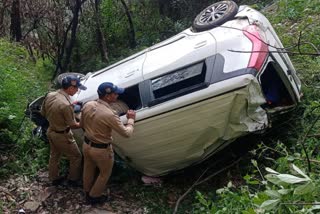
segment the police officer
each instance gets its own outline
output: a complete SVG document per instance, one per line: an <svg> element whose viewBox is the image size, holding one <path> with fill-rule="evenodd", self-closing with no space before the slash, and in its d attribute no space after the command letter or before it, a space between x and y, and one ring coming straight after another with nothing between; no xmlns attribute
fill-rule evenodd
<svg viewBox="0 0 320 214"><path fill-rule="evenodd" d="M52 183L52 185L59 185L65 180L59 176L59 164L62 155L66 156L69 161L69 171L67 183L72 186L76 186L80 177L80 173L82 156L76 143L71 130L72 129L80 128L80 124L76 122L72 103L69 96L73 96L79 89L86 90L86 87L81 84L79 78L71 75L63 78L61 84L62 88L54 92L48 93L42 105L41 113L49 122L49 127L47 131L47 134L50 145L49 174L49 179Z"/></svg>
<svg viewBox="0 0 320 214"><path fill-rule="evenodd" d="M123 124L116 112L109 105L117 101L118 95L123 93L124 89L118 87L112 83L106 82L100 84L97 91L99 96L98 101L91 101L85 104L82 110L82 114L80 123L82 128L84 129L85 142L83 146L84 165L83 186L86 196L87 201L92 204L101 203L105 202L108 199L103 194L104 189L111 174L114 161L114 155L112 147L112 129L124 137L130 137L133 132L133 128L135 117L135 113L132 109L127 111L126 116L128 120L126 125ZM99 170L98 178L94 179L96 166Z"/></svg>

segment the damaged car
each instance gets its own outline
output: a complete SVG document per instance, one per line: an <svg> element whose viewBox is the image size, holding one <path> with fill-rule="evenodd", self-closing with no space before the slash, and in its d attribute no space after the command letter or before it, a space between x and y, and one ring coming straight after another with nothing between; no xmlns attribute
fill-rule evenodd
<svg viewBox="0 0 320 214"><path fill-rule="evenodd" d="M114 108L121 115L128 109L134 109L136 113L135 131L131 138L126 139L114 133L114 148L117 154L130 165L142 173L151 176L161 176L197 163L201 162L226 146L239 137L252 133L260 133L272 126L272 118L295 107L300 102L301 84L294 67L276 33L266 17L256 10L244 5L238 6L234 1L222 1L213 4L203 10L195 19L191 27L172 37L108 67L81 77L83 83L88 89L77 93L72 98L83 103L98 99L97 86L103 82L111 82L125 89L125 93L119 96L120 102L115 104ZM36 121L35 117L43 98L38 98L29 107L29 115ZM75 132L76 137L81 140L81 132ZM121 116L122 121L126 121L125 116ZM39 126L46 121L38 121Z"/></svg>

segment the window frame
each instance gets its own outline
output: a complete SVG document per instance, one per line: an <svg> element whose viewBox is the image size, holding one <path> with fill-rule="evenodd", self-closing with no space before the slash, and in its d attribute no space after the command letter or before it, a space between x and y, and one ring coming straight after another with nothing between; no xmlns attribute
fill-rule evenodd
<svg viewBox="0 0 320 214"><path fill-rule="evenodd" d="M151 107L156 105L185 95L208 87L211 83L211 79L212 77L215 58L215 56L211 56L203 60L195 62L186 66L167 72L164 74L157 76L153 77L152 79L148 79L144 81L139 84L140 92L141 96L141 100L143 107ZM199 63L203 63L203 70L200 75L204 72L204 77L203 82L187 87L157 98L155 97L153 88L152 87L152 80L156 79L181 70L195 65Z"/></svg>

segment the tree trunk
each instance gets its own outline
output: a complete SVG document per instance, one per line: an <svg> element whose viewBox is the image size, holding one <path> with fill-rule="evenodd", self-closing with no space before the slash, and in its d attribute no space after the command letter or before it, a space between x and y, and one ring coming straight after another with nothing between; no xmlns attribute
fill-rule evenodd
<svg viewBox="0 0 320 214"><path fill-rule="evenodd" d="M5 34L4 18L4 9L3 11L1 7L0 16L0 37L3 37Z"/></svg>
<svg viewBox="0 0 320 214"><path fill-rule="evenodd" d="M51 80L52 80L63 71L63 62L64 53L68 37L68 34L72 26L73 22L73 19L70 24L68 26L65 32L62 43L60 45L59 38L58 26L56 26L55 31L55 36L56 44L58 48L57 53L57 57L56 68Z"/></svg>
<svg viewBox="0 0 320 214"><path fill-rule="evenodd" d="M26 47L27 45L27 49L29 53L29 55L34 63L36 63L36 61L37 61L35 56L34 55L33 49L30 43L27 42Z"/></svg>
<svg viewBox="0 0 320 214"><path fill-rule="evenodd" d="M69 44L66 49L66 56L64 62L62 66L62 73L70 69L68 69L71 59L72 51L76 41L76 36L79 20L79 13L81 9L81 5L85 2L84 1L78 0L76 0L75 5L72 11L73 13L72 23L71 28L71 34Z"/></svg>
<svg viewBox="0 0 320 214"><path fill-rule="evenodd" d="M126 4L124 0L120 0L125 10L126 15L128 19L129 25L129 33L130 37L129 35L130 47L132 48L136 47L136 45L135 32L133 23L129 9Z"/></svg>
<svg viewBox="0 0 320 214"><path fill-rule="evenodd" d="M11 10L11 20L10 31L11 39L16 41L18 42L20 41L22 37L21 26L20 9L20 0L13 0Z"/></svg>
<svg viewBox="0 0 320 214"><path fill-rule="evenodd" d="M94 14L96 25L97 42L99 50L100 50L101 55L101 59L102 61L107 63L109 61L107 49L106 45L106 41L103 33L101 25L100 9L100 0L95 0L94 5Z"/></svg>
<svg viewBox="0 0 320 214"><path fill-rule="evenodd" d="M5 36L6 32L5 34L5 27L4 23L5 13L7 6L7 2L5 1L2 2L2 7L0 9L0 37L1 37Z"/></svg>
<svg viewBox="0 0 320 214"><path fill-rule="evenodd" d="M158 4L159 10L160 15L167 16L168 14L168 9L170 4L170 0L158 0Z"/></svg>

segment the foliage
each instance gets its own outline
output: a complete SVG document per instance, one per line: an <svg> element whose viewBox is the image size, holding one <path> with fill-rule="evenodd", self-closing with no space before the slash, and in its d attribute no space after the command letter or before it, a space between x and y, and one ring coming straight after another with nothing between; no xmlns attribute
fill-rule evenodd
<svg viewBox="0 0 320 214"><path fill-rule="evenodd" d="M194 205L194 213L311 213L315 210L319 210L319 187L320 181L317 175L320 169L314 166L315 171L308 175L301 169L294 164L288 164L294 162L302 166L306 165L302 161L300 154L290 155L287 152L287 156L277 160L277 164L280 169L287 173L280 173L267 167L264 169L268 174L261 177L260 170L256 161L251 161L257 170L252 170L242 178L246 180L246 184L236 187L230 181L227 186L217 190L214 194L210 192L205 194L197 191L195 197L197 201ZM282 144L273 151L278 150L285 153L287 148ZM272 148L266 148L263 146L260 148L263 153Z"/></svg>
<svg viewBox="0 0 320 214"><path fill-rule="evenodd" d="M255 199L253 194L251 194L247 186L242 186L239 191L230 181L227 186L216 191L216 194L211 197L204 195L198 191L196 193L196 198L198 202L194 206L195 208L194 213L220 213L218 214L227 213L253 213L253 207L254 207L253 203ZM215 199L219 201L219 203L215 203Z"/></svg>
<svg viewBox="0 0 320 214"><path fill-rule="evenodd" d="M86 7L83 16L88 18L81 19L81 23L77 39L78 40L76 50L73 56L73 68L81 73L91 72L107 66L148 47L154 44L164 40L180 32L190 26L191 17L182 19L175 21L166 16L159 14L159 9L154 1L146 1L142 2L138 1L134 1L128 4L134 26L135 36L137 46L134 48L129 48L129 39L130 35L128 19L120 1L112 0L103 0L100 7L101 13L101 20L103 32L106 38L107 47L110 60L109 64L103 63L102 64L99 58L99 50L96 38L95 20L93 18L91 7Z"/></svg>
<svg viewBox="0 0 320 214"><path fill-rule="evenodd" d="M266 171L270 173L265 176L268 182L265 193L269 198L269 200L264 201L260 206L261 209L267 211L272 210L276 211L280 213L288 212L293 213L293 212L302 213L309 213L320 208L317 204L319 194L319 190L315 186L320 184L319 183L320 180L316 178L312 179L308 176L299 168L296 165L292 164L292 168L295 174L298 174L298 176L289 174L282 174L276 171L266 167ZM299 202L303 205L307 205L304 207L299 209Z"/></svg>
<svg viewBox="0 0 320 214"><path fill-rule="evenodd" d="M17 141L15 146L8 151L2 155L7 157L9 159L2 166L0 170L0 178L9 176L9 175L17 173L18 174L22 174L32 176L38 172L38 170L48 165L49 145L44 143L39 139L35 138L31 135L33 127L32 124L26 123L27 129L23 130L23 134L21 134L21 138Z"/></svg>
<svg viewBox="0 0 320 214"><path fill-rule="evenodd" d="M37 80L46 82L48 78L43 78L47 73L45 69L46 62L40 61L35 65L30 61L28 54L24 48L9 43L4 40L0 40L0 64L1 76L0 80L1 84L0 89L0 106L1 110L0 119L0 127L4 128L5 127L12 131L18 131L14 130L19 124L24 114L21 110L25 108L30 100L36 96L39 96L43 91L45 85L30 84L30 81L37 79Z"/></svg>
<svg viewBox="0 0 320 214"><path fill-rule="evenodd" d="M171 36L181 31L188 27L182 23L184 22L179 21L180 25L176 23L167 17L160 15L157 6L156 8L154 4L151 0L150 2L138 3L140 2L132 3L130 9L133 19L136 35L137 44L139 49L150 46ZM128 56L129 53L126 54L127 50L122 51L120 50L125 48L126 50L129 45L128 42L128 28L129 30L128 22L122 7L120 4L114 4L112 0L104 0L102 6L103 21L105 24L105 32L110 32L106 35L108 35L108 44L112 51L110 53L116 57L122 56Z"/></svg>
<svg viewBox="0 0 320 214"><path fill-rule="evenodd" d="M52 65L46 60L38 60L36 64L30 59L26 50L22 47L16 44L10 43L5 40L0 40L0 70L1 74L0 79L0 138L1 154L2 158L9 159L3 165L0 170L0 177L8 175L12 172L27 172L30 174L35 173L39 166L43 166L44 152L43 145L31 139L31 135L33 127L30 121L25 120L24 112L28 103L37 97L44 94L47 89L48 75L52 70ZM40 157L40 162L34 162L34 155Z"/></svg>

